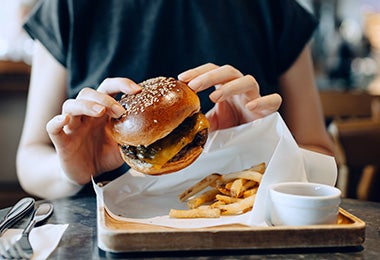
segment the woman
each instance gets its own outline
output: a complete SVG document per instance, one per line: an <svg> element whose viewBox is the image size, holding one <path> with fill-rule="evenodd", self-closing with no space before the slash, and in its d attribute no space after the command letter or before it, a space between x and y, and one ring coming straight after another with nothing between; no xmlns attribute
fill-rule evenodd
<svg viewBox="0 0 380 260"><path fill-rule="evenodd" d="M205 1L201 0L183 1L158 0L134 1L81 1L47 0L39 4L25 25L25 29L37 42L33 62L26 117L17 157L18 176L22 187L29 193L46 198L74 195L95 176L110 177L116 172L124 172L123 163L116 145L105 128L107 120L118 117L123 113L123 109L114 98L120 92L129 94L139 92L140 88L136 83L155 76L177 76L197 92L211 125L211 130L227 128L255 120L280 109L281 114L301 147L332 155L332 146L325 129L313 75L313 71L309 48L307 44L316 25L314 18L294 1L248 1L225 0Z"/></svg>

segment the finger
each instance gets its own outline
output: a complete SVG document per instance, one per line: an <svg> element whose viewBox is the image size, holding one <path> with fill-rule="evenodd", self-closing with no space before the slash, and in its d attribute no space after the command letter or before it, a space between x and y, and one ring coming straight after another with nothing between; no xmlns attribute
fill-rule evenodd
<svg viewBox="0 0 380 260"><path fill-rule="evenodd" d="M223 85L210 94L210 99L215 103L223 101L235 95L245 94L247 98L247 102L253 99L260 97L259 86L256 80L253 76L249 75L245 75L229 82Z"/></svg>
<svg viewBox="0 0 380 260"><path fill-rule="evenodd" d="M83 126L83 122L86 117L85 117L81 115L79 116L70 116L70 118L69 123L64 126L63 129L66 134L70 134L71 133L82 126Z"/></svg>
<svg viewBox="0 0 380 260"><path fill-rule="evenodd" d="M217 111L218 107L221 114L224 111L219 108L217 103L212 109L208 111L205 115L209 123L209 132L212 132L218 129L222 129L224 128L220 126L219 123Z"/></svg>
<svg viewBox="0 0 380 260"><path fill-rule="evenodd" d="M52 136L59 135L63 132L63 127L70 122L70 117L67 115L58 115L54 117L47 123L46 128L48 134Z"/></svg>
<svg viewBox="0 0 380 260"><path fill-rule="evenodd" d="M141 91L141 86L131 80L127 78L106 78L99 86L97 90L97 91L110 95L117 94L121 92L124 93L129 94L133 94L137 93Z"/></svg>
<svg viewBox="0 0 380 260"><path fill-rule="evenodd" d="M67 114L63 115L58 115L53 118L47 123L46 128L47 131L49 135L54 140L56 136L60 136L62 134L69 134L76 130L77 129L82 126L82 121L81 116L71 116Z"/></svg>
<svg viewBox="0 0 380 260"><path fill-rule="evenodd" d="M90 100L73 99L69 99L64 102L62 109L62 114L69 114L73 116L80 116L84 115L94 117L100 117L104 114L106 110L105 106Z"/></svg>
<svg viewBox="0 0 380 260"><path fill-rule="evenodd" d="M208 88L219 84L223 84L227 82L243 76L241 72L233 67L229 65L225 65L211 70L200 75L188 82L189 87L198 92Z"/></svg>
<svg viewBox="0 0 380 260"><path fill-rule="evenodd" d="M116 78L106 78L98 87L97 91L108 95L112 95L120 93L129 94L136 94L142 90L141 86L136 83L128 78L123 78L120 77ZM110 116L118 118L125 112L125 109L117 102L113 99L106 98L104 101L106 106L111 113ZM97 99L93 99L93 101L98 101ZM101 102L103 100L98 100Z"/></svg>
<svg viewBox="0 0 380 260"><path fill-rule="evenodd" d="M280 107L282 102L282 97L278 94L271 94L261 97L260 97L251 101L246 104L246 108L252 112L260 116L260 117L264 117L272 113L277 111Z"/></svg>
<svg viewBox="0 0 380 260"><path fill-rule="evenodd" d="M85 115L94 116L99 116L107 112L112 117L118 118L126 111L115 99L110 96L106 94L90 88L83 88L79 93L76 100L78 104L75 104L71 101L70 105L71 111L63 111L74 115L78 115L77 112L82 111ZM73 109L79 109L81 104L82 110L73 111Z"/></svg>
<svg viewBox="0 0 380 260"><path fill-rule="evenodd" d="M178 75L178 79L185 82L188 82L200 75L207 72L215 69L220 67L212 63L207 63L192 69L190 69Z"/></svg>

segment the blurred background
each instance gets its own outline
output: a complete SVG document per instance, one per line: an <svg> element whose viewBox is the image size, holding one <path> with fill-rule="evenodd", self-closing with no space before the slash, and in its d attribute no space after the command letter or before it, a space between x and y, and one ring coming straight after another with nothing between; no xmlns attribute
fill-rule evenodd
<svg viewBox="0 0 380 260"><path fill-rule="evenodd" d="M355 117L368 117L372 119L379 114L380 108L376 100L380 92L380 1L376 0L298 0L298 2L315 15L321 21L312 41L312 47L315 65L316 82L321 94L331 98L331 93L336 94L348 93L357 95L362 94L370 97L368 99L362 99L355 108L353 100L342 102L357 111ZM18 184L15 166L15 159L18 142L21 133L27 94L31 59L33 55L33 42L21 28L24 19L37 0L0 0L0 128L0 208L11 205L17 199L26 195ZM341 176L345 176L339 183L345 189L348 182L348 153L343 146L342 159L337 158ZM338 116L347 117L351 115L339 115L335 112L337 100L334 95L335 104L330 109L328 101L323 101L324 108L331 113L325 113L326 125L332 130L331 123L336 121ZM348 187L345 196L357 198L378 200L367 195L361 198L356 187L351 192ZM377 155L379 151L376 146L374 150L366 151ZM355 183L363 182L362 177L357 177ZM334 125L336 129L331 131L333 136L339 127ZM355 100L361 100L362 96L355 96ZM346 113L350 109L342 108ZM379 133L374 137L379 139ZM375 174L375 169L371 176Z"/></svg>

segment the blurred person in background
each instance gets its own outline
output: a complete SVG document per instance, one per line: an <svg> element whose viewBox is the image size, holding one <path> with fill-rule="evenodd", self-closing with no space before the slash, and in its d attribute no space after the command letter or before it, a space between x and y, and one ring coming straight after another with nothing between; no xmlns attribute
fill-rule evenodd
<svg viewBox="0 0 380 260"><path fill-rule="evenodd" d="M53 198L72 195L85 191L93 175L96 180L113 179L127 170L114 141L105 127L110 118L119 118L125 109L114 99L119 92L130 94L140 92L140 87L135 83L157 76L173 76L187 83L200 96L202 109L210 122L211 130L227 128L250 122L279 110L290 130L301 147L331 155L332 145L325 128L313 74L312 62L308 43L318 23L313 16L292 0L256 0L215 0L211 1L197 0L188 1L164 0L95 1L55 0L39 1L24 27L36 42L25 122L17 157L18 176L22 187L29 193L45 198Z"/></svg>

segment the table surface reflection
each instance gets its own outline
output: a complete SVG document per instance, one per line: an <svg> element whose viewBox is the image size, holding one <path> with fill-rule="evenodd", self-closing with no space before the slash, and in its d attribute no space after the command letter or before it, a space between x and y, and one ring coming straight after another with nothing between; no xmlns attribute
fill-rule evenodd
<svg viewBox="0 0 380 260"><path fill-rule="evenodd" d="M60 224L70 224L65 232L59 245L48 259L97 259L116 258L121 259L125 258L129 259L134 258L148 258L162 259L170 257L178 257L192 259L269 259L320 258L351 258L377 259L380 254L380 203L359 201L357 200L343 199L341 207L366 222L366 238L362 247L350 248L331 248L325 249L321 248L276 250L247 250L225 251L221 250L217 251L183 252L138 253L121 255L117 255L106 253L98 249L97 245L96 212L96 197L93 195L84 195L50 201L54 204L54 213L47 223ZM0 210L0 217L4 216L7 210Z"/></svg>

